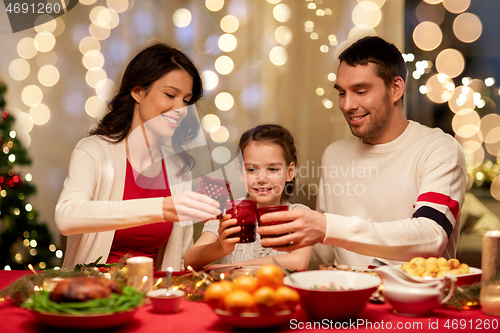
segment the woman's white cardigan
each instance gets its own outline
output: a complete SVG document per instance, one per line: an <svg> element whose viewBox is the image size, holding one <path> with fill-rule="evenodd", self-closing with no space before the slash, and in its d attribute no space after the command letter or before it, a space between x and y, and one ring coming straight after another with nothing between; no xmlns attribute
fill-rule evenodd
<svg viewBox="0 0 500 333"><path fill-rule="evenodd" d="M101 263L106 263L112 244L115 230L133 227L158 222L164 222L162 204L163 198L136 199L123 201L126 167L126 155L125 142L109 143L98 136L94 135L81 140L72 152L68 174L55 210L55 220L58 230L64 235L68 235L67 248L65 253L63 267L72 267L77 264L93 262L102 255ZM183 258L185 253L193 244L193 223L174 223L172 232L168 241L160 250L157 261L157 268L164 270L170 266L177 270L183 269ZM191 190L191 173L186 173L179 177L175 176L178 169L175 158L170 158L165 161L171 194L175 195ZM163 156L172 156L170 149L166 146L162 146Z"/></svg>

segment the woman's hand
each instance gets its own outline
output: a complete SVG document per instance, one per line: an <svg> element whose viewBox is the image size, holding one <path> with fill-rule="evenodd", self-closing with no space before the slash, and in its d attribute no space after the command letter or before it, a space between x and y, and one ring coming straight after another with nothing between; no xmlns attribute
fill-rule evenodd
<svg viewBox="0 0 500 333"><path fill-rule="evenodd" d="M241 226L233 226L237 223L237 219L233 219L230 214L226 214L221 220L219 226L218 232L220 245L225 256L230 253L234 250L236 243L238 243L240 239L239 237L227 237L241 230Z"/></svg>
<svg viewBox="0 0 500 333"><path fill-rule="evenodd" d="M178 195L163 198L163 216L166 221L190 221L197 222L215 218L216 216L222 213L218 208L220 204L215 200L205 195L190 191L186 191Z"/></svg>

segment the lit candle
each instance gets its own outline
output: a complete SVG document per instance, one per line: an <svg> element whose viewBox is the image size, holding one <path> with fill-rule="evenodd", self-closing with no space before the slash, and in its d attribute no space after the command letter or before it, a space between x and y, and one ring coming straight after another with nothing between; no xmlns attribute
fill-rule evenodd
<svg viewBox="0 0 500 333"><path fill-rule="evenodd" d="M127 286L132 286L138 290L142 292L146 292L153 289L153 259L146 257L134 257L127 259Z"/></svg>

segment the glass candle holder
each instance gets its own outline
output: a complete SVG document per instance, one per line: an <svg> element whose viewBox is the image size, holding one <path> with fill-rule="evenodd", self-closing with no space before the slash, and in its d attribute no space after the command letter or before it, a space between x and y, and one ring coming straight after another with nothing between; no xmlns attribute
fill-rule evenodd
<svg viewBox="0 0 500 333"><path fill-rule="evenodd" d="M153 286L153 259L148 257L142 257L134 257L127 259L127 286L132 286L139 291L144 293L152 290Z"/></svg>
<svg viewBox="0 0 500 333"><path fill-rule="evenodd" d="M480 303L482 311L486 314L491 315L500 316L500 230L487 231L483 236L482 253L482 278L480 296Z"/></svg>
<svg viewBox="0 0 500 333"><path fill-rule="evenodd" d="M240 231L227 237L240 237L240 241L237 243L250 243L256 241L256 202L249 200L244 200L240 201L231 201L226 204L226 214L230 214L234 218L238 220L236 225L241 227Z"/></svg>

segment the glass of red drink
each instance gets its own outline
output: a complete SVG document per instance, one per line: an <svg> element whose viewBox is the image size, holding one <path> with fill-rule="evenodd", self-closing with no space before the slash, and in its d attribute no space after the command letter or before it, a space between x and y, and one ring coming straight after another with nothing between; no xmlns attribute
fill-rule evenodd
<svg viewBox="0 0 500 333"><path fill-rule="evenodd" d="M279 206L262 207L258 208L257 211L257 219L259 227L262 226L268 226L275 225L283 223L287 223L283 221L278 221L262 222L260 218L261 218L262 215L269 213L283 211L288 211L290 206L286 205L277 205ZM261 238L279 237L284 235L261 235Z"/></svg>
<svg viewBox="0 0 500 333"><path fill-rule="evenodd" d="M255 241L256 229L256 202L249 200L244 200L240 201L231 201L226 203L226 214L230 214L234 218L238 220L236 225L241 227L240 231L229 236L230 237L240 237L239 243L250 243Z"/></svg>

